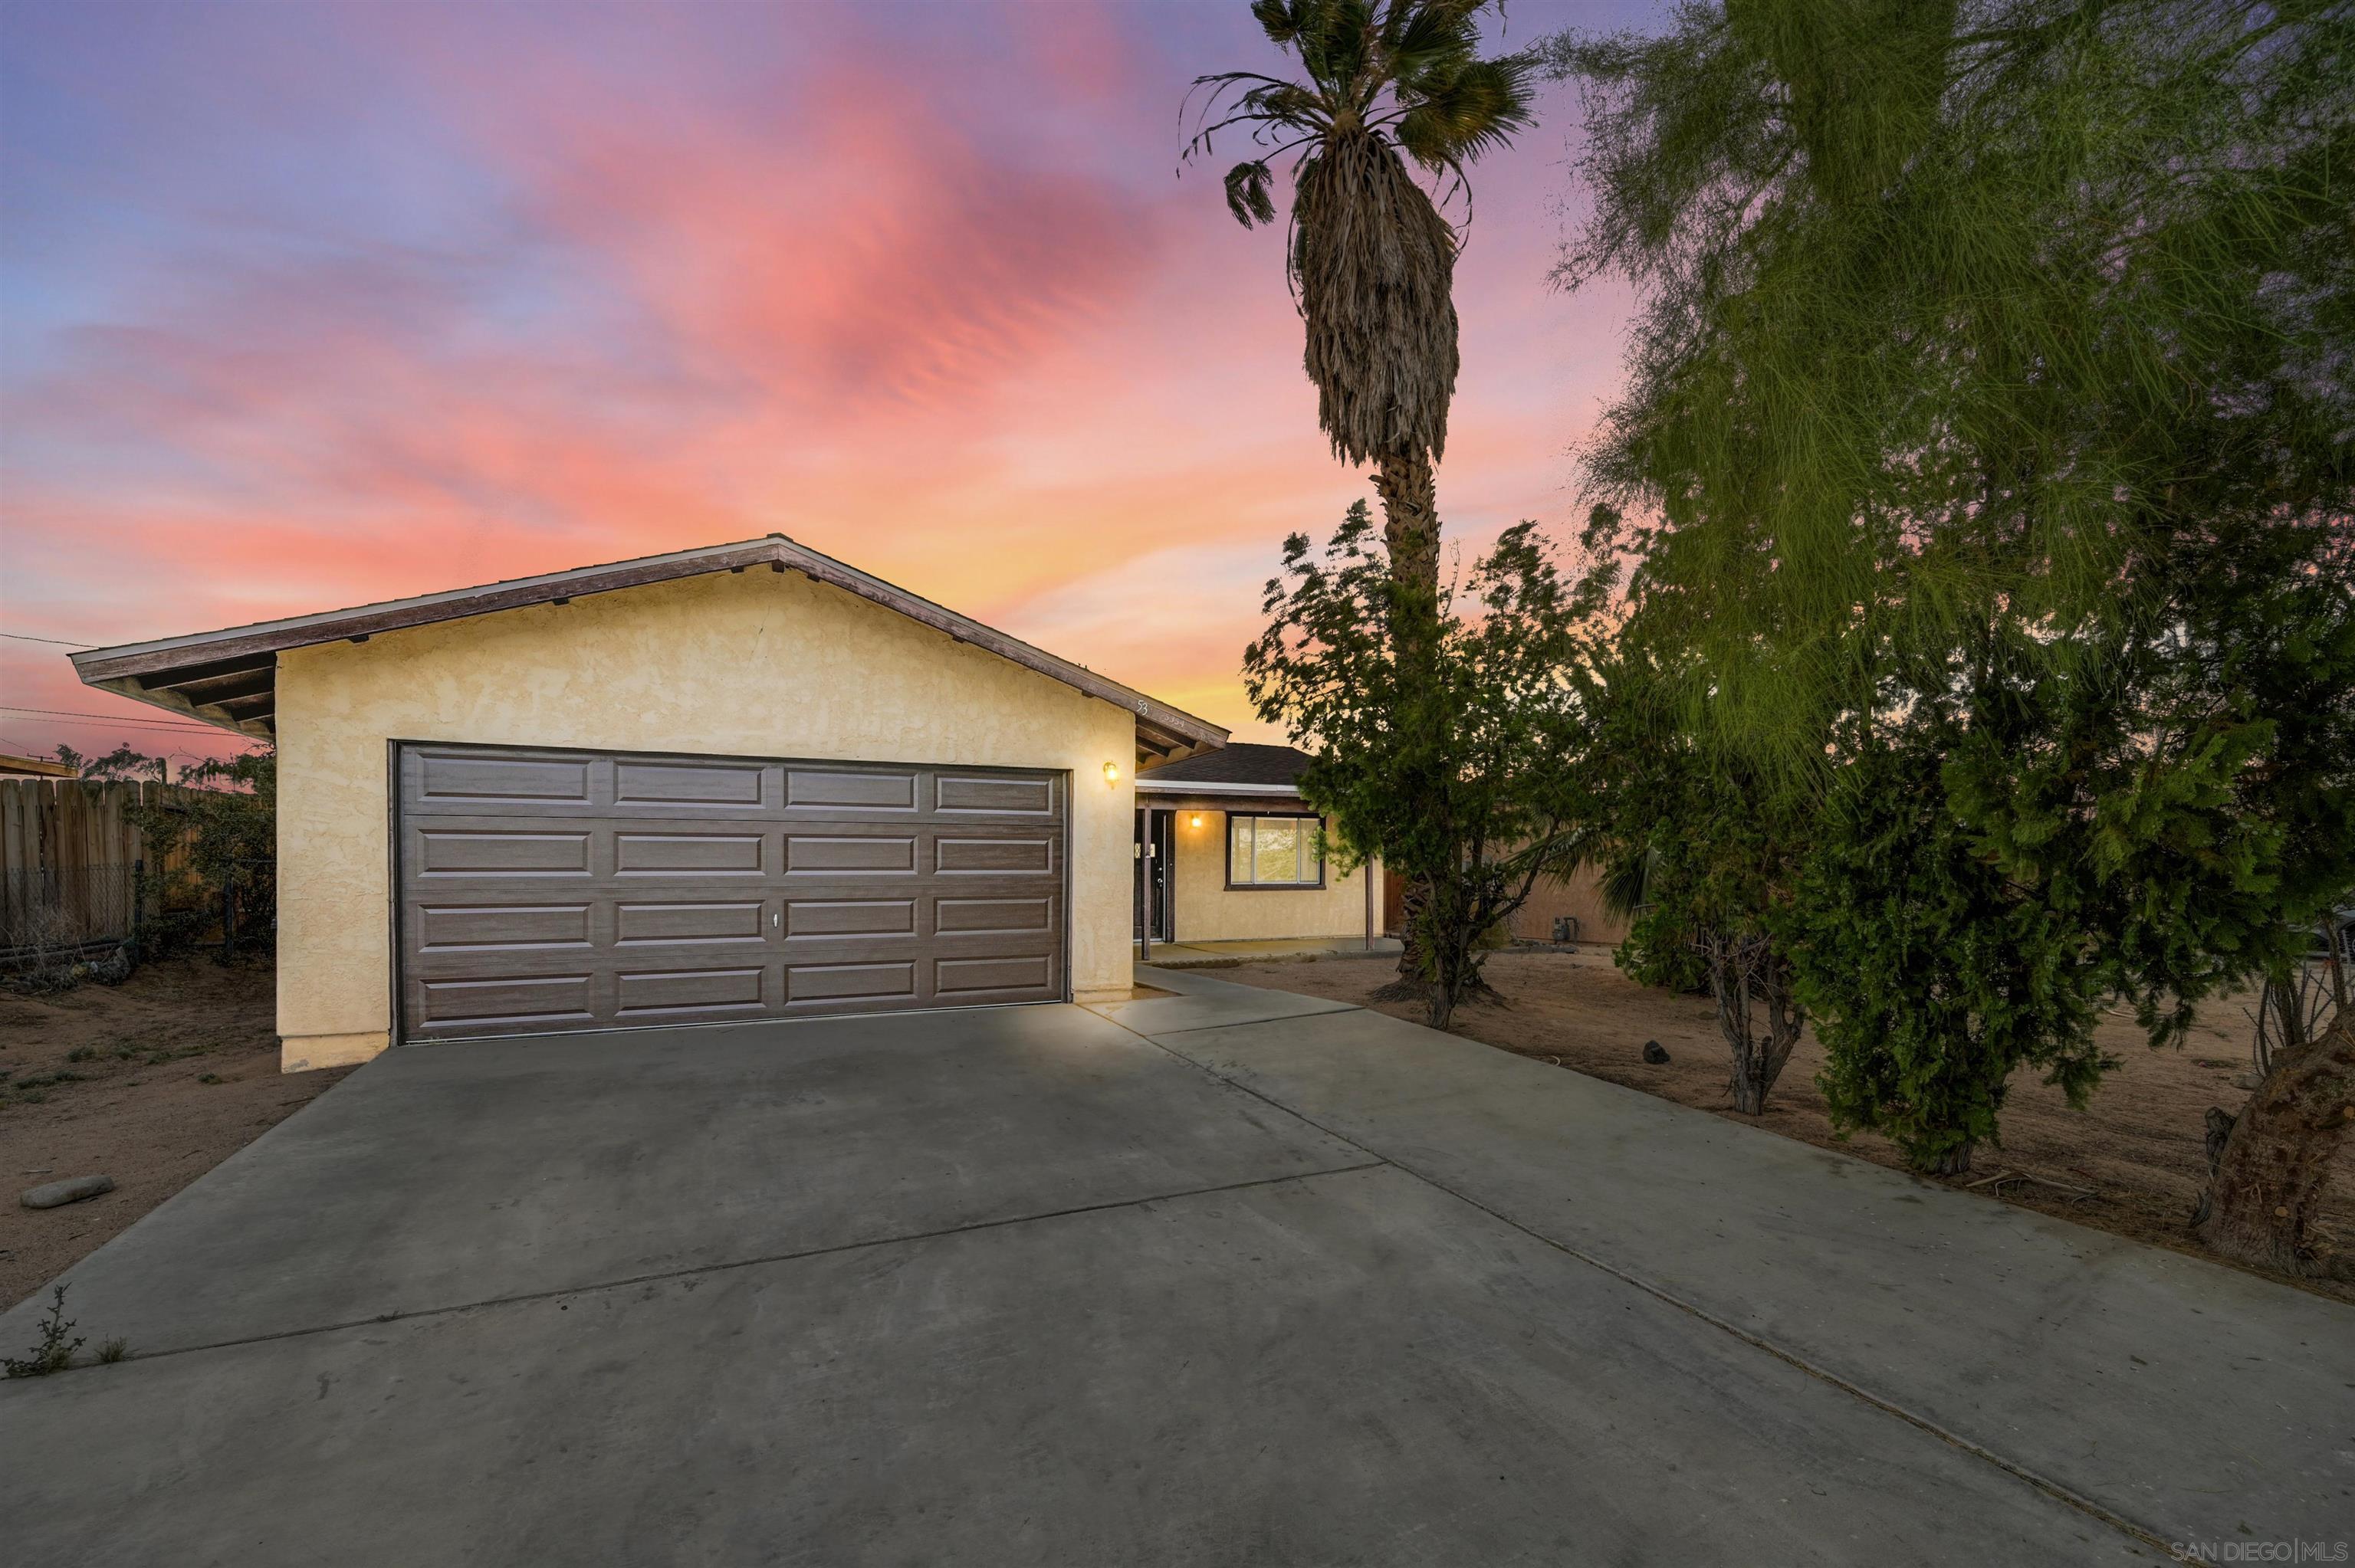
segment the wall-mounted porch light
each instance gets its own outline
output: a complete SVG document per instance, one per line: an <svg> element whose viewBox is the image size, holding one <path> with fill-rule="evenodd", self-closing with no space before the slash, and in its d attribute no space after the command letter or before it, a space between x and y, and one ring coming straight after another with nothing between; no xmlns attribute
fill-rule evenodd
<svg viewBox="0 0 2355 1568"><path fill-rule="evenodd" d="M1189 828L1199 831L1202 825L1202 814L1197 811L1189 816Z"/></svg>
<svg viewBox="0 0 2355 1568"><path fill-rule="evenodd" d="M1118 763L1107 761L1103 766L1103 771L1108 787L1116 787L1120 777L1120 768Z"/></svg>

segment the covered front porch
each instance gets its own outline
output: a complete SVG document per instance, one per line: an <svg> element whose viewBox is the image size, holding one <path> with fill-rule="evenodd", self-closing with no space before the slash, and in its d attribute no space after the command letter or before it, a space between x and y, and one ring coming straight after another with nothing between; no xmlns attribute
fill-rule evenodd
<svg viewBox="0 0 2355 1568"><path fill-rule="evenodd" d="M1157 962L1229 963L1266 958L1382 950L1382 876L1380 863L1345 869L1331 861L1324 820L1301 798L1295 780L1308 758L1293 747L1242 744L1141 772L1136 784L1132 925L1138 954Z"/></svg>
<svg viewBox="0 0 2355 1568"><path fill-rule="evenodd" d="M1395 958L1403 948L1398 938L1378 935L1326 938L1220 940L1176 943L1138 939L1135 951L1139 960L1171 969L1218 968L1247 963L1333 958Z"/></svg>

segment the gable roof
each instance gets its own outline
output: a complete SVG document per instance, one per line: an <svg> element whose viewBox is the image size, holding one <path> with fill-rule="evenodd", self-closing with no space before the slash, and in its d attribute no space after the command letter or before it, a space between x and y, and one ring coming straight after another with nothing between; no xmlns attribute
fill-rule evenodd
<svg viewBox="0 0 2355 1568"><path fill-rule="evenodd" d="M1185 789L1196 790L1241 786L1254 792L1282 790L1296 792L1297 779L1310 759L1307 754L1289 746L1244 743L1233 743L1206 753L1188 757L1140 772L1136 781L1138 789L1146 790Z"/></svg>
<svg viewBox="0 0 2355 1568"><path fill-rule="evenodd" d="M275 655L283 650L339 641L364 641L373 634L686 577L762 567L794 572L851 593L1135 715L1139 744L1159 753L1223 746L1228 731L778 535L714 546L199 633L73 653L71 660L82 682L259 738L273 736Z"/></svg>

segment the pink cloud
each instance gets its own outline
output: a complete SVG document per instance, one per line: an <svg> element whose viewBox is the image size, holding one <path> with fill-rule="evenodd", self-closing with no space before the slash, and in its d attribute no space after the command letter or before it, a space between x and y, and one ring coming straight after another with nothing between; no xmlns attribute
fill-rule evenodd
<svg viewBox="0 0 2355 1568"><path fill-rule="evenodd" d="M156 257L143 286L44 344L43 369L13 384L5 435L11 627L124 641L780 530L1226 723L1249 725L1235 671L1282 535L1328 527L1366 483L1326 456L1274 234L1236 228L1210 176L1167 180L1180 78L1098 13L1011 7L1010 59L962 60L957 40L885 48L846 26L814 30L805 58L731 73L683 55L647 65L607 37L579 49L516 12L464 28L396 7L350 24L493 209L468 228L237 228ZM1578 396L1559 369L1561 305L1541 289L1546 226L1508 184L1488 189L1465 278L1465 368L1441 498L1459 533L1566 511L1567 441Z"/></svg>

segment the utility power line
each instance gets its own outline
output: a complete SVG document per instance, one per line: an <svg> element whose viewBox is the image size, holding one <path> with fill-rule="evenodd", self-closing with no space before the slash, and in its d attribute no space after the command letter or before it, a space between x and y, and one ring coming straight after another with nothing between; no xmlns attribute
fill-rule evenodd
<svg viewBox="0 0 2355 1568"><path fill-rule="evenodd" d="M140 716L123 717L76 710L51 710L0 705L0 712L62 719L74 718L109 724L144 727L218 732L218 726Z"/></svg>

